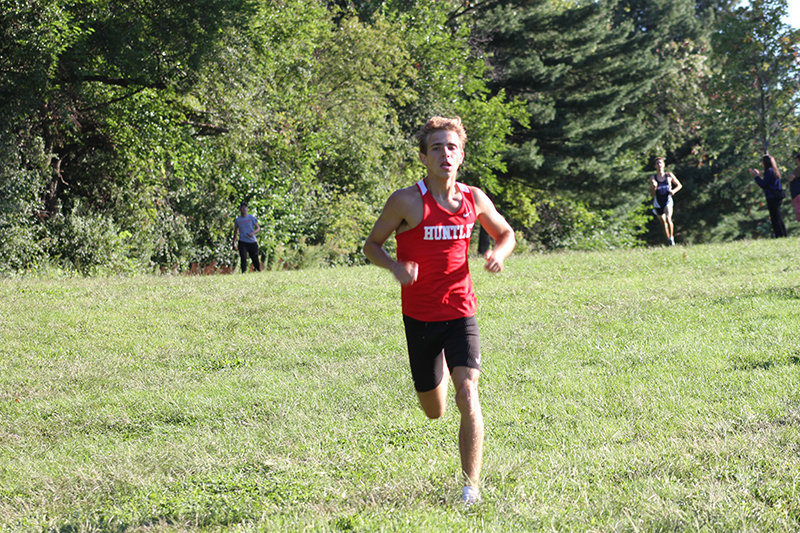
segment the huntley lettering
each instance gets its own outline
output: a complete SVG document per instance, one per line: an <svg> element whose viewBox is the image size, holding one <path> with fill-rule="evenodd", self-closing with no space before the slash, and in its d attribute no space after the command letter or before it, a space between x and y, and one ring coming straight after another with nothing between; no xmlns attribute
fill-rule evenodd
<svg viewBox="0 0 800 533"><path fill-rule="evenodd" d="M424 240L454 240L470 238L474 224L467 224L465 225L454 225L432 226L424 226Z"/></svg>

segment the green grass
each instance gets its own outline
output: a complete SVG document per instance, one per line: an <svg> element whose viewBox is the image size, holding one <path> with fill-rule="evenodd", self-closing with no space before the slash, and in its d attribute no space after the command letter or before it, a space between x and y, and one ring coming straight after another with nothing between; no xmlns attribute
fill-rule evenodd
<svg viewBox="0 0 800 533"><path fill-rule="evenodd" d="M482 504L465 510L457 504L461 484L456 439L458 418L454 403L442 420L428 421L417 406L407 366L397 287L387 272L374 267L226 276L0 280L0 531L511 531L798 531L800 522L800 246L792 238L703 246L511 258L504 273L492 277L473 263L485 364L480 386L486 429Z"/></svg>

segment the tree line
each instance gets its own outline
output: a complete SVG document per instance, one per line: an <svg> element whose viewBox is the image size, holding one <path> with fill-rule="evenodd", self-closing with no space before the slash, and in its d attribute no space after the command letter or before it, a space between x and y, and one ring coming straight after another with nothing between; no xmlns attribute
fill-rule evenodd
<svg viewBox="0 0 800 533"><path fill-rule="evenodd" d="M659 242L658 229L650 218L647 179L657 154L685 185L676 208L676 233L683 243L699 243L768 235L762 196L747 172L768 151L786 168L799 147L800 32L783 23L787 0L754 0L742 6L731 0L130 0L0 0L0 271L9 272L55 266L81 272L186 269L192 264L232 264L231 224L239 201L247 200L261 224L260 246L269 269L362 263L361 244L389 193L422 177L411 139L418 126L431 115L461 116L470 135L461 180L486 190L518 233L523 250L609 249Z"/></svg>

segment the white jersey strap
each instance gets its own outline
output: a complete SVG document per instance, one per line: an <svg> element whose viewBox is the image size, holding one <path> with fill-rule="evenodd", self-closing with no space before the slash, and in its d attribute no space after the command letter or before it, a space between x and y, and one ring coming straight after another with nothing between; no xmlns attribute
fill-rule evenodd
<svg viewBox="0 0 800 533"><path fill-rule="evenodd" d="M423 179L417 182L417 184L423 196L427 193L428 189ZM457 185L463 193L470 193L471 191L469 188L469 186L459 182L457 182Z"/></svg>

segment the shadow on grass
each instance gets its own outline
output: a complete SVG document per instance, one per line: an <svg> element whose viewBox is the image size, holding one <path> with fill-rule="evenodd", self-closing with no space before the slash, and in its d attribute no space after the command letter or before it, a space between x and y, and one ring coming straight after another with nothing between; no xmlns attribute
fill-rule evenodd
<svg viewBox="0 0 800 533"><path fill-rule="evenodd" d="M739 294L724 297L713 300L713 303L719 305L728 305L738 300L755 299L763 298L781 300L800 300L800 287L775 287L760 291L746 292Z"/></svg>
<svg viewBox="0 0 800 533"><path fill-rule="evenodd" d="M777 354L776 356L766 359L749 356L737 356L731 359L735 370L769 370L776 367L795 365L800 365L800 350L793 353Z"/></svg>

